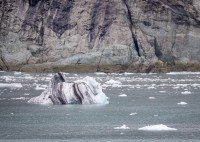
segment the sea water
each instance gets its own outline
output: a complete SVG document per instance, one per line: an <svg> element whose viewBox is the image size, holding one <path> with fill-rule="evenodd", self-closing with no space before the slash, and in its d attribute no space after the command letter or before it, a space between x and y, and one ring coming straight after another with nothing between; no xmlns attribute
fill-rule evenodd
<svg viewBox="0 0 200 142"><path fill-rule="evenodd" d="M0 141L28 141L32 142L39 141L96 141L94 142L103 141L111 142L122 141L151 142L158 141L168 142L185 141L200 141L200 73L184 72L174 72L166 74L137 74L127 73L119 74L115 73L107 74L103 73L83 74L65 73L66 81L72 82L88 76L92 77L101 84L103 91L109 98L109 104L93 105L38 105L26 103L30 98L41 94L48 85L51 78L54 74L35 74L16 72L0 72Z"/></svg>

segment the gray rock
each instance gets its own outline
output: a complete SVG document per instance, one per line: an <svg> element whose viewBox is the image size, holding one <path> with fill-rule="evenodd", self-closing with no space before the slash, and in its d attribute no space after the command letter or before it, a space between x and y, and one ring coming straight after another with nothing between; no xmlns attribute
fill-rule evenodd
<svg viewBox="0 0 200 142"><path fill-rule="evenodd" d="M44 63L65 64L90 64L97 65L102 64L121 65L142 64L146 65L153 64L160 61L172 64L181 63L200 63L200 54L200 38L199 34L200 30L200 5L198 0L192 0L188 1L178 0L169 1L165 0L149 0L145 1L137 0L67 0L48 0L44 1L38 0L29 0L17 1L8 0L0 2L0 51L1 55L0 67L10 64L40 64Z"/></svg>

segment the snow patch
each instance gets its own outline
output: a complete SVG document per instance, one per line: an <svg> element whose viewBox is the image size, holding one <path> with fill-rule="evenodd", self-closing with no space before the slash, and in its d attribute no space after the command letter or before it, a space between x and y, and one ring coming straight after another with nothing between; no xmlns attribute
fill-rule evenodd
<svg viewBox="0 0 200 142"><path fill-rule="evenodd" d="M157 124L159 125L151 125L139 128L138 130L147 131L175 131L178 129L168 127L168 126L161 124Z"/></svg>

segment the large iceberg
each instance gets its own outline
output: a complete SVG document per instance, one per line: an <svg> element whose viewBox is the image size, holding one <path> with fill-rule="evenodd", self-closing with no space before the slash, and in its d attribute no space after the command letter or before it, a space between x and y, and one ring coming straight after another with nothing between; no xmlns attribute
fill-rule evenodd
<svg viewBox="0 0 200 142"><path fill-rule="evenodd" d="M106 104L108 103L108 99L106 95L102 92L102 88L98 82L93 78L88 76L82 79L83 80L78 80L72 83L70 83L66 82L63 73L56 73L52 78L49 83L49 85L46 90L44 90L40 96L34 97L29 100L28 103L41 104Z"/></svg>

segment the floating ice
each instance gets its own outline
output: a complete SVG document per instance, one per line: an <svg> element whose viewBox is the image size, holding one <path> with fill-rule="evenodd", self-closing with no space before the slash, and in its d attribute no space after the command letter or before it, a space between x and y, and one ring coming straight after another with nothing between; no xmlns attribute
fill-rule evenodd
<svg viewBox="0 0 200 142"><path fill-rule="evenodd" d="M47 89L39 96L32 98L28 101L29 103L42 104L107 104L108 102L106 95L102 92L102 88L100 85L94 78L90 77L86 77L81 80L78 80L73 83L69 83L65 82L65 78L64 78L63 74L59 73L52 78Z"/></svg>
<svg viewBox="0 0 200 142"><path fill-rule="evenodd" d="M171 75L184 74L182 75L189 74L200 74L200 72L169 72L171 73L166 73Z"/></svg>
<svg viewBox="0 0 200 142"><path fill-rule="evenodd" d="M14 72L14 75L21 75L21 72Z"/></svg>
<svg viewBox="0 0 200 142"><path fill-rule="evenodd" d="M121 97L127 97L127 95L125 94L122 94L117 96Z"/></svg>
<svg viewBox="0 0 200 142"><path fill-rule="evenodd" d="M122 84L120 81L112 80L112 79L106 82L105 83L105 84L112 85L117 85L115 84L120 85Z"/></svg>
<svg viewBox="0 0 200 142"><path fill-rule="evenodd" d="M124 72L124 75L132 75L136 73Z"/></svg>
<svg viewBox="0 0 200 142"><path fill-rule="evenodd" d="M20 83L0 83L0 88L21 88L22 86L22 84Z"/></svg>
<svg viewBox="0 0 200 142"><path fill-rule="evenodd" d="M45 87L42 87L38 85L39 86L36 86L35 90L45 90Z"/></svg>
<svg viewBox="0 0 200 142"><path fill-rule="evenodd" d="M31 94L30 93L26 93L23 95L27 96Z"/></svg>
<svg viewBox="0 0 200 142"><path fill-rule="evenodd" d="M185 102L180 102L176 104L180 105L187 105L187 103Z"/></svg>
<svg viewBox="0 0 200 142"><path fill-rule="evenodd" d="M181 92L181 94L188 95L192 93L189 91L183 91L185 92Z"/></svg>
<svg viewBox="0 0 200 142"><path fill-rule="evenodd" d="M106 75L106 73L102 72L95 72L96 75Z"/></svg>
<svg viewBox="0 0 200 142"><path fill-rule="evenodd" d="M23 97L18 97L20 98L10 98L13 100L25 100L27 98Z"/></svg>
<svg viewBox="0 0 200 142"><path fill-rule="evenodd" d="M131 129L125 125L120 126L122 127L116 127L113 129L120 129L118 130L125 129L123 130L127 129Z"/></svg>
<svg viewBox="0 0 200 142"><path fill-rule="evenodd" d="M129 113L131 114L128 114L132 116L138 114L136 113Z"/></svg>
<svg viewBox="0 0 200 142"><path fill-rule="evenodd" d="M149 99L157 99L154 97L149 97Z"/></svg>
<svg viewBox="0 0 200 142"><path fill-rule="evenodd" d="M149 89L155 89L155 87L154 86L150 86L150 87L147 88Z"/></svg>
<svg viewBox="0 0 200 142"><path fill-rule="evenodd" d="M10 76L4 76L0 78L4 79L6 82L12 81L14 79Z"/></svg>
<svg viewBox="0 0 200 142"><path fill-rule="evenodd" d="M157 124L159 125L151 125L140 128L137 130L148 131L175 131L178 129L168 127L168 126L161 124Z"/></svg>

